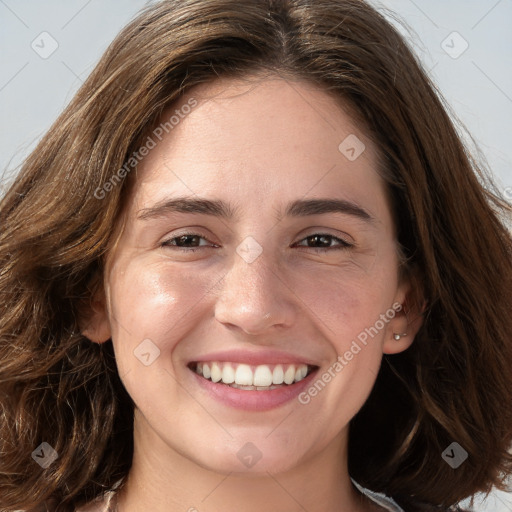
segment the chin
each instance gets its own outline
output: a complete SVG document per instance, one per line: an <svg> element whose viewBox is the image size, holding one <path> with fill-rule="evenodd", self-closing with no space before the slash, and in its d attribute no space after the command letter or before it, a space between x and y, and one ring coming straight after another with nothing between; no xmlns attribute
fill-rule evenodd
<svg viewBox="0 0 512 512"><path fill-rule="evenodd" d="M231 439L229 443L219 444L212 442L204 447L200 453L195 453L192 459L199 465L211 471L228 474L228 473L241 475L266 476L270 473L281 473L293 469L299 462L302 457L296 447L284 447L275 440L265 439L269 432L252 437L253 441L240 441ZM244 436L245 440L250 438Z"/></svg>

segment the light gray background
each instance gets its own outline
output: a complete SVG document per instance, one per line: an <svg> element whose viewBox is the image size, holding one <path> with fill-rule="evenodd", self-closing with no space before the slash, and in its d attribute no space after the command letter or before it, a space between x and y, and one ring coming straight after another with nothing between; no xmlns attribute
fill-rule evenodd
<svg viewBox="0 0 512 512"><path fill-rule="evenodd" d="M2 174L5 181L15 173L20 164L71 98L117 33L148 2L137 0L0 0L0 195ZM512 201L512 139L510 125L512 117L512 0L371 0L374 5L392 9L413 31L409 33L399 25L399 30L406 35L457 116L468 129L488 163L504 196ZM512 512L512 493L493 492L485 503L477 502L475 510L489 512ZM48 56L53 44L59 46ZM474 152L471 141L466 139Z"/></svg>

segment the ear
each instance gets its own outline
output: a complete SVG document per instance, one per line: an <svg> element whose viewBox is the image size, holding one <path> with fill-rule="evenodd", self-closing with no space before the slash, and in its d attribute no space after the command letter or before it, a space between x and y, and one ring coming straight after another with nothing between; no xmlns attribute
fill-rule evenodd
<svg viewBox="0 0 512 512"><path fill-rule="evenodd" d="M423 323L427 303L423 296L420 283L416 273L404 279L399 286L395 297L396 311L394 318L390 320L383 345L383 353L388 354L395 354L404 351L410 347ZM395 335L400 335L399 339L395 339Z"/></svg>
<svg viewBox="0 0 512 512"><path fill-rule="evenodd" d="M79 322L81 333L94 343L103 343L107 341L111 338L111 331L106 304L105 293L102 285L99 290L87 305L85 314L83 314Z"/></svg>

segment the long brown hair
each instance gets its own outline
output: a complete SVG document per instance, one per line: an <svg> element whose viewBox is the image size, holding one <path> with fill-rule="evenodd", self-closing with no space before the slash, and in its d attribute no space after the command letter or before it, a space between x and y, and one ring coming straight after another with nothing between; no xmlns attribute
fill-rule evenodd
<svg viewBox="0 0 512 512"><path fill-rule="evenodd" d="M392 199L401 250L405 257L404 272L417 276L418 296L425 298L424 322L411 348L399 355L385 356L372 394L350 425L349 473L360 485L391 496L408 511L447 509L467 497L501 484L512 471L512 338L512 239L503 222L512 210L494 186L484 165L473 159L461 141L443 99L404 40L382 14L360 0L168 0L146 7L114 40L90 76L29 157L0 202L0 510L27 509L52 500L58 512L69 511L109 489L129 472L133 450L133 404L117 373L111 342L96 345L80 334L80 320L87 317L90 299L102 285L106 258L115 243L111 236L126 202L128 184L134 181L135 172L118 173L146 139L163 111L194 85L215 80L218 76L243 77L260 70L311 82L340 100L364 126L381 154L381 170ZM455 441L469 456L456 470L445 462L441 454ZM47 467L39 466L32 454L47 442L59 456Z"/></svg>

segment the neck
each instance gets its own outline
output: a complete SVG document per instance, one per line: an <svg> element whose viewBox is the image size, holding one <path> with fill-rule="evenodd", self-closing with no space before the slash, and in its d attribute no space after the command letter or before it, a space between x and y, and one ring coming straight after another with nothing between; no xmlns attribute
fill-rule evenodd
<svg viewBox="0 0 512 512"><path fill-rule="evenodd" d="M342 432L334 441L319 452L302 461L287 471L278 473L268 471L244 473L237 471L222 473L201 466L168 445L151 429L140 413L136 410L134 426L134 451L133 462L125 484L116 499L118 512L133 512L143 510L151 510L155 512L185 511L190 512L225 512L227 502L231 510L240 510L244 512L260 512L266 510L278 510L282 512L303 512L311 509L317 512L367 512L375 509L371 501L360 493L351 482L347 468L347 431Z"/></svg>

